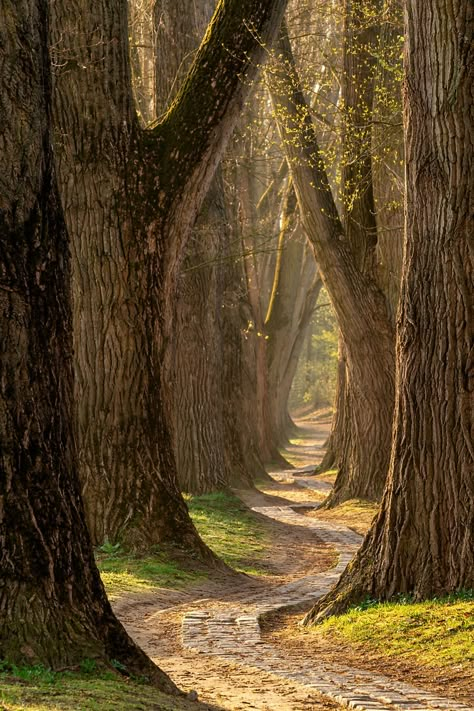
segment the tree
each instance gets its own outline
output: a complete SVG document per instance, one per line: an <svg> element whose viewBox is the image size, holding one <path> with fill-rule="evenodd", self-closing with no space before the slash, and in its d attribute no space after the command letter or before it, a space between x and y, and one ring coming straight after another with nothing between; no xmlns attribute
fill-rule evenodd
<svg viewBox="0 0 474 711"><path fill-rule="evenodd" d="M100 579L86 527L78 480L78 464L73 427L72 328L70 294L71 269L68 238L59 199L51 145L51 83L47 31L47 5L46 0L6 1L0 13L0 109L3 121L0 160L0 327L2 335L0 367L0 644L0 658L14 664L41 663L54 668L77 665L87 657L107 665L115 658L131 673L148 676L166 691L177 691L173 683L135 645L113 614Z"/></svg>
<svg viewBox="0 0 474 711"><path fill-rule="evenodd" d="M125 0L82 1L65 10L55 6L54 40L57 80L58 147L61 146L61 188L73 242L75 338L80 461L88 524L95 542L118 539L135 549L170 540L206 556L176 485L176 468L164 403L165 374L163 367L165 352L172 338L176 286L185 245L249 86L248 80L257 70L267 42L274 38L286 0L273 0L220 3L194 63L169 112L156 124L143 131L138 125L131 92Z"/></svg>
<svg viewBox="0 0 474 711"><path fill-rule="evenodd" d="M474 55L472 39L473 8L467 0L438 0L434 5L418 0L408 0L406 9L405 90L405 126L407 165L405 248L397 340L397 372L396 405L389 476L380 511L353 564L347 568L336 588L320 601L306 618L307 623L326 616L367 595L387 600L398 593L412 594L418 599L474 588L474 511L472 386L472 301L468 292L474 276L471 212L474 171L474 127L472 102Z"/></svg>
<svg viewBox="0 0 474 711"><path fill-rule="evenodd" d="M174 319L173 340L167 350L166 373L168 407L172 424L178 478L182 491L199 494L236 485L251 485L254 466L248 466L249 439L242 436L243 424L239 416L241 393L239 367L241 322L233 304L238 295L230 296L228 262L233 259L227 200L221 166L219 166L187 245L180 273ZM161 116L173 102L181 81L191 63L215 6L214 0L183 0L170 2L164 0L155 3L154 12L156 43L156 113ZM234 344L232 348L225 347L229 337Z"/></svg>
<svg viewBox="0 0 474 711"><path fill-rule="evenodd" d="M296 190L302 223L313 246L321 277L333 304L344 344L344 359L347 370L346 379L351 381L351 406L344 400L344 423L350 412L351 419L349 457L330 503L353 497L376 499L382 494L388 467L393 406L394 371L394 333L385 296L379 287L371 270L364 267L366 251L372 254L373 246L368 249L363 235L359 235L361 244L357 247L344 230L330 187L308 105L303 94L295 66L288 36L284 29L277 46L280 63L268 73L270 88L276 111L283 143Z"/></svg>
<svg viewBox="0 0 474 711"><path fill-rule="evenodd" d="M289 433L294 425L288 413L288 401L298 362L310 324L314 309L322 284L313 254L297 214L296 197L291 181L281 216L281 227L272 290L265 319L267 385L266 389L268 402L267 411L275 442L280 446L287 443Z"/></svg>

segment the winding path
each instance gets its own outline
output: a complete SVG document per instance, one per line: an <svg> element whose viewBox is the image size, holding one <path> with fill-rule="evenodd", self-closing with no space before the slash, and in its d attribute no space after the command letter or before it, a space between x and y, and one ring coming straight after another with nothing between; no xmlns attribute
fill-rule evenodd
<svg viewBox="0 0 474 711"><path fill-rule="evenodd" d="M363 538L346 527L308 518L298 513L298 508L311 504L300 504L254 507L255 511L280 522L294 526L303 526L336 550L338 555L337 565L324 573L305 576L263 594L257 592L224 611L203 607L186 612L182 624L182 642L184 647L197 653L219 657L224 660L271 673L279 677L299 684L311 691L315 690L345 706L363 711L474 711L474 709L459 702L438 696L433 693L381 675L341 665L320 664L308 666L288 659L272 645L262 641L259 621L267 613L316 600L331 588L353 556ZM314 489L331 488L327 483L298 477L305 469L292 471L296 485Z"/></svg>

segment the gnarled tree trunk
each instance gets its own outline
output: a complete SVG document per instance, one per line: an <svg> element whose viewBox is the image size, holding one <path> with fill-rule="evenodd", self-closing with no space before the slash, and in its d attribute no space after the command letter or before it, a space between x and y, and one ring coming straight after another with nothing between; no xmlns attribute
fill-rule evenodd
<svg viewBox="0 0 474 711"><path fill-rule="evenodd" d="M474 277L472 245L472 183L474 176L473 88L472 7L466 0L438 1L436 8L419 0L407 1L406 104L407 191L404 264L397 341L397 379L396 410L389 477L379 513L354 563L347 569L336 588L307 615L308 622L339 611L365 596L387 599L398 593L412 594L419 599L474 588L474 518L472 372L473 315L469 289Z"/></svg>
<svg viewBox="0 0 474 711"><path fill-rule="evenodd" d="M176 468L164 405L162 368L165 349L172 339L174 299L183 250L227 140L230 135L249 85L240 78L254 74L264 51L260 41L274 37L286 1L219 3L211 29L169 113L149 131L140 130L133 112L127 41L126 4L123 0L75 0L64 13L55 8L55 45L58 69L58 121L63 149L61 180L75 252L75 302L80 458L88 522L95 542L118 539L135 549L168 541L191 548L209 558L194 529L176 483Z"/></svg>
<svg viewBox="0 0 474 711"><path fill-rule="evenodd" d="M94 560L79 489L77 456L74 439L73 410L72 328L70 292L71 275L69 245L55 179L51 141L51 88L47 30L47 3L42 0L3 3L0 15L1 112L4 119L0 157L0 327L2 336L0 374L0 658L12 664L41 664L54 668L77 666L87 657L108 665L115 658L131 673L148 676L168 692L177 688L136 646L115 617L108 602Z"/></svg>

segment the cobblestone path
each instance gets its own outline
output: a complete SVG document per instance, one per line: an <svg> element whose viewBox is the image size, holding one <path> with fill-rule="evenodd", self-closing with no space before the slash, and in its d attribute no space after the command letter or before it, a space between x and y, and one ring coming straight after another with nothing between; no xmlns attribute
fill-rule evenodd
<svg viewBox="0 0 474 711"><path fill-rule="evenodd" d="M290 660L274 647L261 639L259 621L266 613L315 600L327 592L338 578L360 545L363 538L346 527L305 517L298 513L298 508L318 505L313 503L253 508L259 513L292 526L304 526L337 551L338 559L336 566L326 572L306 576L273 589L270 594L255 594L236 605L223 610L207 609L195 609L185 614L182 626L182 639L184 647L202 654L215 656L232 662L270 672L282 678L297 682L310 690L315 690L350 708L368 711L474 711L474 709L459 702L437 696L433 693L381 675L341 665L316 664L307 665ZM330 484L300 477L306 470L302 469L280 474L286 478L292 477L299 486L322 490L330 488Z"/></svg>

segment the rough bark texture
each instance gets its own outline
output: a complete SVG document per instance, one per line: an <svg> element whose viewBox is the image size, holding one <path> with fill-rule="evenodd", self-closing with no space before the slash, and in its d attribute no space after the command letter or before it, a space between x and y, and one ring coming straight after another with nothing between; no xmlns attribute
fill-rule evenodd
<svg viewBox="0 0 474 711"><path fill-rule="evenodd" d="M397 342L397 396L390 471L381 511L355 560L337 586L307 617L308 622L341 610L353 601L368 595L385 599L402 592L424 598L474 587L473 379L472 340L474 333L472 302L469 289L474 277L472 241L472 183L474 176L474 121L472 100L474 59L472 42L474 15L471 3L461 0L453 3L441 0L434 7L419 0L407 2L406 87L405 106L407 161L407 184L405 250Z"/></svg>
<svg viewBox="0 0 474 711"><path fill-rule="evenodd" d="M165 348L172 340L173 306L183 249L249 86L240 78L254 74L264 53L259 40L268 41L275 33L285 5L284 0L220 4L194 64L171 109L159 124L147 131L139 131L133 110L127 43L126 3L121 0L104 0L100 3L76 0L65 13L55 4L54 42L57 70L58 142L62 143L61 184L74 245L75 307L80 459L88 521L95 542L116 538L135 548L165 541L177 542L205 555L176 485L176 469L163 402L162 367Z"/></svg>
<svg viewBox="0 0 474 711"><path fill-rule="evenodd" d="M296 75L288 38L284 33L279 43L278 51L285 62L276 71L276 79L272 80L271 89L287 157L293 177L303 224L312 243L322 279L333 303L345 348L347 369L346 385L350 382L350 396L345 392L345 410L352 417L349 455L344 467L344 478L340 480L329 503L350 498L378 499L382 493L388 468L393 404L394 372L394 336L385 298L370 273L362 268L361 261L365 260L364 252L360 260L343 228L329 186L309 112Z"/></svg>
<svg viewBox="0 0 474 711"><path fill-rule="evenodd" d="M168 692L177 689L132 641L111 611L94 559L79 489L78 468L73 429L72 327L70 288L71 277L69 246L54 174L51 144L51 87L47 35L47 3L40 0L3 3L0 15L0 112L3 118L0 158L0 328L2 335L0 369L0 630L0 657L13 664L41 664L54 668L79 665L86 657L107 664L114 658L135 674L146 674Z"/></svg>
<svg viewBox="0 0 474 711"><path fill-rule="evenodd" d="M228 393L225 357L235 359L236 354L224 347L224 319L228 321L227 330L234 325L240 339L240 323L233 320L224 296L227 249L230 250L229 220L221 171L218 169L187 246L179 281L174 321L173 340L168 349L166 365L167 375L168 405L173 428L178 478L182 490L195 494L200 494L244 482L250 485L251 475L246 473L242 454L234 445L239 439L239 434L228 431L235 422L235 398ZM156 52L156 92L157 114L162 114L165 108L174 98L182 78L191 63L215 6L214 0L171 2L160 0L154 10L157 43ZM234 374L231 384L235 390L240 391Z"/></svg>

